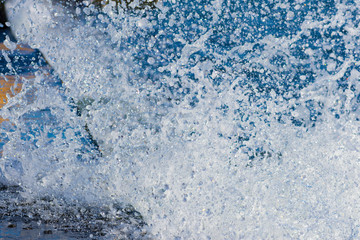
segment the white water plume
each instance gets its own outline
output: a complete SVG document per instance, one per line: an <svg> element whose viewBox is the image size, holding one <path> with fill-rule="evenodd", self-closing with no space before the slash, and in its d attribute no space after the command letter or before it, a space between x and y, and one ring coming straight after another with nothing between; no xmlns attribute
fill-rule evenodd
<svg viewBox="0 0 360 240"><path fill-rule="evenodd" d="M360 222L359 198L360 128L358 46L358 3L329 2L318 5L311 1L254 1L159 1L154 9L126 10L109 5L100 10L91 5L78 7L73 11L48 1L14 0L6 3L11 24L17 38L42 52L63 83L63 91L46 85L46 77L39 74L33 84L29 79L22 92L11 100L9 105L2 110L15 125L7 133L10 140L5 146L0 170L7 180L22 185L28 198L48 195L100 205L123 202L132 204L142 215L157 239L266 239L270 238L345 239L358 237ZM85 126L99 145L102 156L93 149L84 149ZM42 108L45 121L27 124L26 116ZM21 99L33 88L37 89L36 100L30 104ZM77 116L71 101L79 108L82 116Z"/></svg>

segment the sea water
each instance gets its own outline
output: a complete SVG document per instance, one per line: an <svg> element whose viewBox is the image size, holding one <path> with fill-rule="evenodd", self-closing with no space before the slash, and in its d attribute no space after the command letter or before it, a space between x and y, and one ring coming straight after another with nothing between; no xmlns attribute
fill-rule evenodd
<svg viewBox="0 0 360 240"><path fill-rule="evenodd" d="M4 184L21 186L21 196L29 201L46 198L75 204L74 211L84 206L114 210L116 204L129 204L140 213L147 233L156 239L356 239L360 233L359 183L360 165L360 110L359 1L268 0L264 1L203 0L193 1L164 0L144 9L120 7L112 3L100 9L87 2L71 8L44 0L13 0L6 3L11 26L17 39L41 51L61 82L61 88L49 84L40 69L34 80L25 80L22 92L9 100L9 104L1 110L1 115L11 120L1 128L7 139L0 162L1 180ZM107 229L108 238L121 235L115 224ZM26 93L36 91L33 101L27 101ZM136 239L145 235L137 234Z"/></svg>

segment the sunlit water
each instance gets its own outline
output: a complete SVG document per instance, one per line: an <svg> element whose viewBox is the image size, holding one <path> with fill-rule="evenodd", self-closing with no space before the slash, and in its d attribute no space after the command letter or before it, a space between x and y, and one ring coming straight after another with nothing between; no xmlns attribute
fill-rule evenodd
<svg viewBox="0 0 360 240"><path fill-rule="evenodd" d="M72 9L45 1L15 0L6 2L11 26L17 39L42 51L62 85L50 84L40 69L35 80L25 81L23 91L10 100L7 106L1 110L1 115L11 120L2 125L2 134L7 138L0 164L2 183L9 185L19 185L23 188L22 197L29 201L45 197L70 202L80 205L113 209L115 204L131 204L142 216L148 230L155 239L354 239L360 236L360 194L359 187L360 161L360 71L359 41L360 1L274 1L203 1L159 1L154 9L126 10L109 5L100 10L91 5ZM109 227L107 236L116 236L117 227ZM36 97L31 102L26 95L33 91Z"/></svg>

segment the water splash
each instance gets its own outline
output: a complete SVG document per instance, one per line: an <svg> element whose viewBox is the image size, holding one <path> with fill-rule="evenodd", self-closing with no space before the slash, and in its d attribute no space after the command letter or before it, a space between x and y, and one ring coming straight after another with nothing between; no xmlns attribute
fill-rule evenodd
<svg viewBox="0 0 360 240"><path fill-rule="evenodd" d="M359 225L358 194L360 95L358 57L358 2L318 1L180 1L159 1L154 9L127 11L110 4L100 10L91 5L79 6L72 11L46 1L19 0L7 2L11 23L17 38L41 50L63 83L62 89L44 85L45 77L39 73L35 81L26 83L23 92L14 97L3 111L16 127L10 127L0 168L5 179L23 185L26 198L48 195L100 205L118 201L132 204L142 215L157 238L235 239L246 238L357 238ZM101 157L82 140L86 127L103 152ZM30 103L23 100L30 89L36 89L36 100ZM28 120L40 108L42 121L36 123ZM71 102L80 109L78 116Z"/></svg>

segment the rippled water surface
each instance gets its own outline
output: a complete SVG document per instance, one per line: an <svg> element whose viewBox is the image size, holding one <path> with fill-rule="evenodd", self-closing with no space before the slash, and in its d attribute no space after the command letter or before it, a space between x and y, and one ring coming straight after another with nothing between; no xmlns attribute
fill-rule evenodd
<svg viewBox="0 0 360 240"><path fill-rule="evenodd" d="M0 179L5 188L16 186L17 205L5 210L16 217L20 208L30 212L38 208L36 221L53 221L60 232L64 223L60 216L68 214L66 224L78 227L88 222L101 222L101 230L95 227L85 233L100 238L207 239L359 239L360 217L359 201L360 147L360 90L359 1L319 1L297 0L235 1L229 0L159 1L152 6L136 7L136 1L130 6L116 6L113 2L101 8L87 2L74 6L43 0L10 0L5 3L11 28L17 40L35 49L34 58L21 58L14 46L14 39L6 38L4 43L10 50L1 53L1 76L17 76L22 85L21 92L8 100L0 114L9 120L1 124L2 148L3 152L0 161ZM7 204L13 198L7 195L0 203ZM33 78L24 78L24 72L33 74Z"/></svg>

